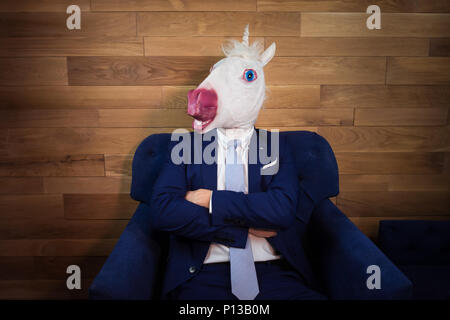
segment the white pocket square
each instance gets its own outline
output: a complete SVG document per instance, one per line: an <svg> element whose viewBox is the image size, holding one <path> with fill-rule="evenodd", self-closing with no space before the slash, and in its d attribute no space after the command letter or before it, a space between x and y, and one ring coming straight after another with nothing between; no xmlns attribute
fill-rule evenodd
<svg viewBox="0 0 450 320"><path fill-rule="evenodd" d="M275 159L275 160L263 166L261 170L264 170L273 166L277 164L278 158Z"/></svg>

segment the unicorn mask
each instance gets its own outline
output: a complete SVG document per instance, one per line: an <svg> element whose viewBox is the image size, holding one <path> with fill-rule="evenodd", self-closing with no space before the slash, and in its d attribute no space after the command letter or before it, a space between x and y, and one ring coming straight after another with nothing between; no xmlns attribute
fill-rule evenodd
<svg viewBox="0 0 450 320"><path fill-rule="evenodd" d="M187 113L194 118L193 127L195 131L204 133L215 128L248 128L254 125L265 98L265 82L263 68L274 56L276 47L274 42L263 52L263 45L258 41L249 46L248 35L248 24L245 29L242 42L233 40L222 49L226 57L212 66L209 74L197 88L188 92L188 108Z"/></svg>

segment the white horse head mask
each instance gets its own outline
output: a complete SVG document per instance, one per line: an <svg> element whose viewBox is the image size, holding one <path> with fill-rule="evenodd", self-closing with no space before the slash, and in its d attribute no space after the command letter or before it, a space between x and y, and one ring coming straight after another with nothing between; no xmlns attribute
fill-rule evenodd
<svg viewBox="0 0 450 320"><path fill-rule="evenodd" d="M276 47L274 42L263 52L263 45L258 41L249 46L248 37L248 24L245 29L242 42L232 40L228 46L222 48L226 57L212 66L210 73L198 87L188 92L188 114L194 118L193 127L195 131L204 133L215 128L248 128L254 125L265 98L265 82L263 68L274 56Z"/></svg>

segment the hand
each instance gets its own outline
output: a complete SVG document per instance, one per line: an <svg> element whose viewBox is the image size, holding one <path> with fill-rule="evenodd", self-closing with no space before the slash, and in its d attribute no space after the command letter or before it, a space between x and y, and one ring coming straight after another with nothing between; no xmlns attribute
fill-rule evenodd
<svg viewBox="0 0 450 320"><path fill-rule="evenodd" d="M272 230L263 229L259 229L249 228L249 233L257 237L264 238L268 238L273 237L277 235L277 232Z"/></svg>
<svg viewBox="0 0 450 320"><path fill-rule="evenodd" d="M206 189L199 189L192 191L188 191L185 196L185 199L200 206L202 206L206 208L209 208L210 198L211 198L212 190Z"/></svg>

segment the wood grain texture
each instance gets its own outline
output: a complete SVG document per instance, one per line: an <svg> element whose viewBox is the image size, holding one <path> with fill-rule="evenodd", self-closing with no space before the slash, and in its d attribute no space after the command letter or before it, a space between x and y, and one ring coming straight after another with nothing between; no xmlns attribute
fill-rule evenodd
<svg viewBox="0 0 450 320"><path fill-rule="evenodd" d="M362 191L366 192L373 191L425 191L449 191L449 185L447 177L441 174L432 175L428 174L419 175L415 174L411 175L402 175L398 174L394 175L365 175L359 174L349 175L341 174L340 179L340 190L344 192L351 191Z"/></svg>
<svg viewBox="0 0 450 320"><path fill-rule="evenodd" d="M258 11L290 11L313 12L365 12L369 5L376 4L382 8L382 12L450 12L450 4L448 1L436 0L414 0L410 1L396 0L379 0L375 2L370 0L336 0L332 1L326 0L257 0Z"/></svg>
<svg viewBox="0 0 450 320"><path fill-rule="evenodd" d="M143 56L144 52L143 39L136 37L74 37L70 38L52 37L11 37L9 38L0 38L0 56L9 56L13 57L18 56Z"/></svg>
<svg viewBox="0 0 450 320"><path fill-rule="evenodd" d="M406 216L449 215L448 209L449 207L449 192L414 192L392 191L388 192L380 191L349 191L340 193L337 198L337 203L340 209L344 211L349 216L377 217Z"/></svg>
<svg viewBox="0 0 450 320"><path fill-rule="evenodd" d="M283 57L275 57L266 68L267 80L269 84L274 85L305 84L384 84L385 78L386 58L382 57Z"/></svg>
<svg viewBox="0 0 450 320"><path fill-rule="evenodd" d="M131 176L132 170L132 162L134 155L132 154L105 154L105 176Z"/></svg>
<svg viewBox="0 0 450 320"><path fill-rule="evenodd" d="M122 154L133 153L142 140L151 134L165 132L173 132L172 128L17 128L13 129L9 129L8 146L8 156L21 156L25 155L34 156L63 155L80 153L85 154L112 153L117 153Z"/></svg>
<svg viewBox="0 0 450 320"><path fill-rule="evenodd" d="M256 0L229 0L225 1L221 0L210 0L206 1L202 0L188 0L178 1L156 0L134 0L130 1L110 0L91 0L92 11L252 11L256 10Z"/></svg>
<svg viewBox="0 0 450 320"><path fill-rule="evenodd" d="M263 13L249 12L185 12L181 13L177 12L138 12L138 35L143 36L178 36L181 34L185 36L242 36L242 31L247 23L250 25L250 33L254 36L300 36L300 13L267 12Z"/></svg>
<svg viewBox="0 0 450 320"><path fill-rule="evenodd" d="M13 177L31 177L54 176L105 176L105 160L103 154L84 154L86 155L74 154L76 155L56 156L45 156L29 157L25 156L19 157L8 157L0 158L0 176Z"/></svg>
<svg viewBox="0 0 450 320"><path fill-rule="evenodd" d="M222 45L231 39L237 40L241 40L241 37L216 37L212 36L182 37L178 36L160 37L153 36L155 37L144 37L145 53L146 56L218 56L223 57ZM264 38L260 37L249 37L250 44L257 40L263 44L264 44Z"/></svg>
<svg viewBox="0 0 450 320"><path fill-rule="evenodd" d="M346 152L441 152L450 150L449 135L449 127L352 127L319 127L318 133L327 139L335 152L345 151Z"/></svg>
<svg viewBox="0 0 450 320"><path fill-rule="evenodd" d="M68 81L67 76L67 66L65 57L41 57L37 58L0 58L0 86L21 85L67 85Z"/></svg>
<svg viewBox="0 0 450 320"><path fill-rule="evenodd" d="M129 219L137 208L138 202L130 198L129 194L64 194L64 210L66 219L79 219L83 220L98 219Z"/></svg>
<svg viewBox="0 0 450 320"><path fill-rule="evenodd" d="M436 57L417 58L409 57L388 57L387 76L386 84L414 84L441 85L450 84L450 58Z"/></svg>
<svg viewBox="0 0 450 320"><path fill-rule="evenodd" d="M113 194L122 193L129 193L131 184L131 179L128 177L44 177L44 189L46 193L63 193L67 194L72 193L92 194L105 193Z"/></svg>
<svg viewBox="0 0 450 320"><path fill-rule="evenodd" d="M357 126L443 126L447 124L447 120L448 108L390 108L386 109L370 108L355 108L355 120L354 125Z"/></svg>
<svg viewBox="0 0 450 320"><path fill-rule="evenodd" d="M62 256L66 257L77 256L105 256L109 255L118 239L14 239L12 240L0 240L0 256L26 257L29 256Z"/></svg>
<svg viewBox="0 0 450 320"><path fill-rule="evenodd" d="M441 39L431 39L430 42L430 48L429 52L430 56L446 56L446 57L450 56L450 39L448 38L443 38Z"/></svg>
<svg viewBox="0 0 450 320"><path fill-rule="evenodd" d="M57 13L46 12L42 13L0 13L0 37L69 37L92 36L136 37L136 13L128 12L93 13L87 12L82 13L82 24L80 29L69 30L66 25L66 20L68 16L66 13Z"/></svg>
<svg viewBox="0 0 450 320"><path fill-rule="evenodd" d="M441 38L450 36L450 14L435 14L419 13L415 14L397 13L382 13L382 24L381 29L369 30L366 26L366 21L369 15L364 13L302 13L301 24L301 36L308 37L422 37Z"/></svg>
<svg viewBox="0 0 450 320"><path fill-rule="evenodd" d="M279 56L428 56L429 46L429 39L411 38L342 38L322 37L318 38L296 37L266 37L266 45L276 41L277 48L276 55Z"/></svg>
<svg viewBox="0 0 450 320"><path fill-rule="evenodd" d="M320 85L288 85L286 86L268 86L266 92L266 99L264 102L264 108L293 108L316 107L320 106Z"/></svg>
<svg viewBox="0 0 450 320"><path fill-rule="evenodd" d="M43 0L39 1L31 0L2 0L0 3L0 12L66 12L68 6L74 3L72 0ZM77 0L76 5L78 5L82 12L90 11L90 0Z"/></svg>
<svg viewBox="0 0 450 320"><path fill-rule="evenodd" d="M192 85L196 84L206 77L209 72L210 67L217 61L217 57L68 57L68 76L70 85L160 85Z"/></svg>
<svg viewBox="0 0 450 320"><path fill-rule="evenodd" d="M334 108L330 109L320 108L314 109L267 109L261 110L255 126L278 126L282 127L307 126L326 126L324 125L338 126L353 125L353 108Z"/></svg>
<svg viewBox="0 0 450 320"><path fill-rule="evenodd" d="M55 219L13 219L3 222L0 226L0 240L25 239L112 239L117 239L123 231L128 221L124 220L77 220Z"/></svg>
<svg viewBox="0 0 450 320"><path fill-rule="evenodd" d="M450 86L404 86L398 85L392 86L378 85L374 86L356 85L349 86L343 85L326 85L321 87L320 99L320 105L324 107L338 107L379 108L395 108L404 107L411 108L434 107L447 107L450 103Z"/></svg>
<svg viewBox="0 0 450 320"><path fill-rule="evenodd" d="M18 194L4 195L0 194L0 219L43 218L60 218L64 216L62 197L60 194L40 194L32 195L33 194L26 195Z"/></svg>
<svg viewBox="0 0 450 320"><path fill-rule="evenodd" d="M0 194L28 194L43 193L43 183L42 178L38 177L0 177Z"/></svg>
<svg viewBox="0 0 450 320"><path fill-rule="evenodd" d="M80 110L66 109L58 110L54 109L50 110L38 110L40 109L32 110L23 109L21 110L0 110L0 127L6 127L10 128L25 127L25 128L40 127L46 128L51 127L99 127L99 112L96 110Z"/></svg>
<svg viewBox="0 0 450 320"><path fill-rule="evenodd" d="M158 86L24 86L8 86L4 87L0 87L0 95L2 99L0 102L0 108L11 109L75 109L108 108L155 108L161 106L162 87Z"/></svg>
<svg viewBox="0 0 450 320"><path fill-rule="evenodd" d="M192 124L192 118L188 116L185 109L101 109L99 112L99 127L150 127L154 128L159 127L189 128Z"/></svg>
<svg viewBox="0 0 450 320"><path fill-rule="evenodd" d="M431 152L416 152L412 153L406 152L403 153L399 152L336 152L335 154L338 164L340 175L347 174L363 175L370 174L436 174L443 173L445 161L445 153Z"/></svg>

